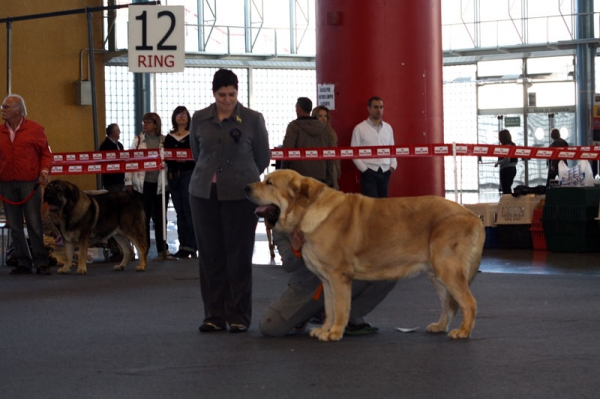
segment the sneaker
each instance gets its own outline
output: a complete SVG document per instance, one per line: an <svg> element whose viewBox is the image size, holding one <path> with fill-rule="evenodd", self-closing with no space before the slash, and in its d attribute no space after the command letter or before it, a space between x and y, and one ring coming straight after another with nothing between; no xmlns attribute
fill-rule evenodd
<svg viewBox="0 0 600 399"><path fill-rule="evenodd" d="M212 332L224 331L224 329L214 324L209 322L205 322L199 327L199 331L203 333Z"/></svg>
<svg viewBox="0 0 600 399"><path fill-rule="evenodd" d="M344 331L344 335L354 336L363 335L369 335L376 334L379 329L375 327L368 323L362 323L358 324L348 323Z"/></svg>
<svg viewBox="0 0 600 399"><path fill-rule="evenodd" d="M240 324L230 324L229 329L230 333L239 333L246 332L248 329L248 327L244 325Z"/></svg>
<svg viewBox="0 0 600 399"><path fill-rule="evenodd" d="M11 270L9 274L12 275L21 275L32 274L32 268L30 268L23 266L16 266Z"/></svg>

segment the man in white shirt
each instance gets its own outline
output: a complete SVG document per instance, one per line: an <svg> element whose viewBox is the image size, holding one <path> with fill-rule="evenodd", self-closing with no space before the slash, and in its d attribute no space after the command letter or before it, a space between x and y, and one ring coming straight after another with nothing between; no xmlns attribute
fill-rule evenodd
<svg viewBox="0 0 600 399"><path fill-rule="evenodd" d="M351 146L361 147L370 146L387 146L394 145L394 138L393 131L390 125L382 120L383 110L384 107L382 98L377 97L371 97L368 102L369 118L356 126L353 131L351 142ZM363 195L378 198L384 198L388 196L388 191L389 181L391 174L397 167L397 162L396 158L375 158L373 159L354 159L353 161L361 173L361 191Z"/></svg>

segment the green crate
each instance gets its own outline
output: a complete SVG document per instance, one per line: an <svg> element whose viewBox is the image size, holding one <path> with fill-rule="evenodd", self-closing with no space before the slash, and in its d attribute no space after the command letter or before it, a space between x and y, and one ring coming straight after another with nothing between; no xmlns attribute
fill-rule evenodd
<svg viewBox="0 0 600 399"><path fill-rule="evenodd" d="M542 220L555 221L585 221L592 220L598 216L598 204L592 205L573 205L569 204L559 205L548 205L547 202L544 206Z"/></svg>
<svg viewBox="0 0 600 399"><path fill-rule="evenodd" d="M561 221L543 220L544 233L546 241L547 250L554 252L600 252L600 227L597 221L593 220L585 221Z"/></svg>
<svg viewBox="0 0 600 399"><path fill-rule="evenodd" d="M600 187L562 187L554 187L548 188L546 192L545 203L547 205L567 205L590 206L594 206L598 207L600 200Z"/></svg>

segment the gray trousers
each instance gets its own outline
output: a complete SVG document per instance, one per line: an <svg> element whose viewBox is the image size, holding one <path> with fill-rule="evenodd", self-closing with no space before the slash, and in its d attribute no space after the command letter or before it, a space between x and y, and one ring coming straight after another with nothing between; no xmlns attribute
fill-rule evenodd
<svg viewBox="0 0 600 399"><path fill-rule="evenodd" d="M315 293L321 283L316 276L310 281L305 281L300 284L290 284L287 289L277 301L271 304L259 324L259 331L266 336L283 336L289 334L295 326L307 321L312 317L324 311L324 296L322 292L315 300ZM373 310L389 293L396 286L396 281L361 281L355 280L352 284L352 297L349 321L356 324L364 322L363 317ZM290 314L289 309L295 309Z"/></svg>
<svg viewBox="0 0 600 399"><path fill-rule="evenodd" d="M198 255L201 295L203 300L205 313L204 322L210 322L224 329L227 324L241 324L249 327L251 321L252 307L252 259L256 228L258 219L254 213L256 206L248 200L228 201L218 201L216 193L216 184L212 184L210 199L203 199L189 195L190 203L199 256Z"/></svg>
<svg viewBox="0 0 600 399"><path fill-rule="evenodd" d="M15 247L19 266L30 268L33 266L37 267L48 266L48 255L45 249L43 239L43 232L41 216L42 194L42 190L39 186L32 197L28 201L21 205L11 205L5 202L4 205L8 224L11 230L11 234ZM2 196L11 201L16 202L24 200L36 186L37 180L29 182L14 181L10 182L0 182L0 192ZM26 222L28 235L31 245L31 252L24 231L24 217Z"/></svg>

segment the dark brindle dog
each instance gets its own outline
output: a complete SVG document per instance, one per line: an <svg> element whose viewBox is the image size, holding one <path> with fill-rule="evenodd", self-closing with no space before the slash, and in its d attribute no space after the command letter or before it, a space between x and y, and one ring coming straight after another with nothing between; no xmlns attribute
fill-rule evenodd
<svg viewBox="0 0 600 399"><path fill-rule="evenodd" d="M140 262L135 270L144 271L146 267L148 247L146 241L146 229L144 208L141 199L127 192L111 192L89 195L75 185L66 181L56 180L49 183L45 189L43 199L49 206L50 215L53 222L59 229L65 243L66 263L62 268L58 269L59 273L66 274L70 272L75 245L79 244L79 257L77 274L87 274L86 256L89 245L114 237L123 251L123 259L121 263L115 266L114 270L120 271L124 270L133 254L129 244L129 240L135 245L140 257Z"/></svg>

